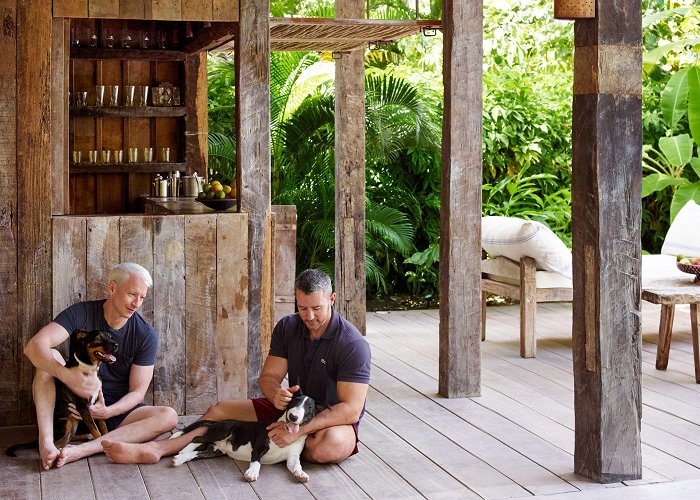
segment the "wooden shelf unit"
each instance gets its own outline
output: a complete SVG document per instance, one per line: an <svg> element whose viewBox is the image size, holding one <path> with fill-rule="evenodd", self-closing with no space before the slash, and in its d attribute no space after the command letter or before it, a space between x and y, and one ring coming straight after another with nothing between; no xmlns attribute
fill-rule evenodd
<svg viewBox="0 0 700 500"><path fill-rule="evenodd" d="M173 33L173 23L108 19L72 19L70 32L97 33L98 47L70 46L68 91L74 100L77 92L87 92L87 106L78 107L69 102L69 158L73 151L81 151L84 158L88 151L112 150L138 148L152 147L156 152L165 146L171 149L171 162L107 163L69 163L69 210L72 215L134 213L143 211L143 197L150 195L154 174L178 170L188 175L195 171L200 175L206 175L206 76L206 62L199 54L188 54L180 50L171 39L168 49L118 48L119 39L115 48L103 47L103 34L109 30L117 34L127 29L132 33L148 32L152 41L161 30ZM156 87L165 81L180 89L181 106L153 106L150 89L147 106L123 107L124 87L130 85ZM95 85L119 86L118 106L95 106ZM197 85L204 85L203 98L197 98ZM133 43L138 46L139 39L135 39ZM204 140L196 137L203 134Z"/></svg>

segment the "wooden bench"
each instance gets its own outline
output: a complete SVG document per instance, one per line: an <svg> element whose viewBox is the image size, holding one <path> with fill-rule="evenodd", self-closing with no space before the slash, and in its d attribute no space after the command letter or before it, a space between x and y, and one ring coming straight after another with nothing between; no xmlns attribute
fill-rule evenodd
<svg viewBox="0 0 700 500"><path fill-rule="evenodd" d="M546 302L572 301L573 291L571 280L556 273L537 270L534 259L525 256L518 263L504 257L496 257L482 260L482 340L485 340L486 326L486 296L487 292L519 301L520 305L520 355L524 358L532 358L536 356L535 319L537 302Z"/></svg>

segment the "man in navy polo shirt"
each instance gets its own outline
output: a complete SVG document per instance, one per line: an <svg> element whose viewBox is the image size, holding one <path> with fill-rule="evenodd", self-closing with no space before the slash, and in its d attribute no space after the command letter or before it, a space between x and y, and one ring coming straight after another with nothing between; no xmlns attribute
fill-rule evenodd
<svg viewBox="0 0 700 500"><path fill-rule="evenodd" d="M291 400L292 394L302 388L303 393L330 407L316 415L312 421L295 434L289 433L279 421L268 426L270 438L279 446L290 445L303 434L307 435L303 456L305 460L320 463L337 463L357 452L358 424L363 414L370 376L371 355L369 345L356 328L332 308L335 298L329 276L320 270L310 269L301 273L295 280L295 293L298 312L281 318L273 332L270 350L258 381L265 398L222 401L209 408L202 418L215 420L232 419L255 421L278 419ZM105 452L111 460L121 463L155 463L162 457L176 454L196 436L204 433L207 428L201 427L177 438L141 444L102 441ZM286 375L293 386L286 388L281 385Z"/></svg>

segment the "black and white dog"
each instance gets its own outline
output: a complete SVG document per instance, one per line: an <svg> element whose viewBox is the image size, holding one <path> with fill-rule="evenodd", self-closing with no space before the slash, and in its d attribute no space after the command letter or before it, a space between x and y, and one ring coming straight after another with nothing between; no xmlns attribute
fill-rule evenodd
<svg viewBox="0 0 700 500"><path fill-rule="evenodd" d="M261 464L273 464L286 460L287 468L299 482L308 482L309 476L302 470L300 459L306 437L302 436L291 445L280 448L270 439L266 428L272 421L256 422L245 422L237 420L224 420L220 421L200 420L188 426L181 432L173 434L173 438L199 427L206 426L209 430L202 436L196 437L173 458L173 465L178 466L197 458L211 458L225 454L236 460L250 461L250 465L243 476L250 482L258 480ZM316 412L316 404L314 400L298 391L293 396L285 412L279 420L285 423L286 430L291 433L299 432L300 427L311 421Z"/></svg>

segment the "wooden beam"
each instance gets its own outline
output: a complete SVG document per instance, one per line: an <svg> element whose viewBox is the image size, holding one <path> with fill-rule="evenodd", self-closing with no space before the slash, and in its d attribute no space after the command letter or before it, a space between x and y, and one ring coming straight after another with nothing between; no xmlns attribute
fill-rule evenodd
<svg viewBox="0 0 700 500"><path fill-rule="evenodd" d="M17 211L17 110L16 94L17 87L17 2L13 0L0 0L0 16L4 21L6 29L5 36L0 37L0 88L4 89L0 97L0 174L2 178L0 185L0 242L0 291L0 314L4 320L0 324L0 357L7 368L0 380L0 426L19 425L26 422L21 419L29 416L27 412L21 416L17 402L19 398L19 387L22 380L20 368L24 363L21 343L22 337L19 330L18 284Z"/></svg>
<svg viewBox="0 0 700 500"><path fill-rule="evenodd" d="M213 50L229 42L234 39L236 27L237 23L227 22L221 22L219 23L214 23L209 27L205 27L198 30L193 38L185 43L183 50L188 53Z"/></svg>
<svg viewBox="0 0 700 500"><path fill-rule="evenodd" d="M52 178L51 110L51 92L52 2L48 0L36 0L31 2L17 2L17 61L22 61L17 66L17 184L23 188L17 202L17 254L22 257L18 260L18 305L21 312L18 323L20 340L22 345L51 319L52 293L52 266L51 197L45 190L47 180ZM18 402L20 415L23 422L31 421L32 404L30 391L33 372L30 363L23 363L21 370Z"/></svg>
<svg viewBox="0 0 700 500"><path fill-rule="evenodd" d="M335 65L335 262L335 290L337 294L336 309L364 335L366 329L365 211L365 121L364 54L360 51L343 53ZM363 17L364 3L360 0L346 0L336 3L336 19L350 19Z"/></svg>
<svg viewBox="0 0 700 500"><path fill-rule="evenodd" d="M270 89L269 48L269 3L265 0L241 0L240 5L240 21L237 26L236 40L240 49L235 51L236 83L237 181L241 212L248 213L248 263L249 269L248 300L248 392L250 396L260 394L258 378L262 365L263 353L261 347L261 339L264 335L264 329L270 323L268 302L264 302L264 289L269 290L270 262L266 244L270 239L271 196L270 185L270 112L269 93Z"/></svg>
<svg viewBox="0 0 700 500"><path fill-rule="evenodd" d="M622 0L614 3L606 3L596 19L575 21L575 36L573 120L573 260L574 264L573 349L575 396L575 471L603 484L642 478L640 429L641 407L640 268L641 264L641 157L642 141L641 118L641 3L635 0Z"/></svg>
<svg viewBox="0 0 700 500"><path fill-rule="evenodd" d="M443 0L444 55L443 59L444 95L442 162L440 260L440 330L439 393L448 397L480 396L481 360L480 349L481 327L481 240L482 130L482 95L483 7L481 0Z"/></svg>
<svg viewBox="0 0 700 500"><path fill-rule="evenodd" d="M207 52L188 55L185 61L185 75L184 104L187 110L185 140L187 174L191 176L194 171L201 176L206 176L206 172L208 153L207 147L208 133L207 106L207 90L208 86L207 75Z"/></svg>

